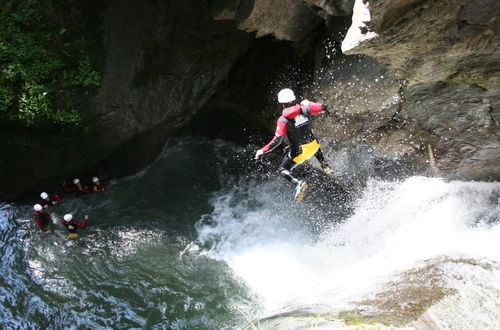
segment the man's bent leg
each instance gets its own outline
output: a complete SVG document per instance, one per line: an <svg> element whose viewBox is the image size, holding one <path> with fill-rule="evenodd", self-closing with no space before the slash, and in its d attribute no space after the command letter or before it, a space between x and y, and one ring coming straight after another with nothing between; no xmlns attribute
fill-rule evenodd
<svg viewBox="0 0 500 330"><path fill-rule="evenodd" d="M318 160L322 169L326 174L330 174L334 172L333 171L326 161L320 147L315 154L316 159Z"/></svg>
<svg viewBox="0 0 500 330"><path fill-rule="evenodd" d="M293 176L291 172L292 168L296 165L290 157L288 153L284 158L278 171L279 171L280 175L282 176L289 181L295 184L299 184L299 180Z"/></svg>

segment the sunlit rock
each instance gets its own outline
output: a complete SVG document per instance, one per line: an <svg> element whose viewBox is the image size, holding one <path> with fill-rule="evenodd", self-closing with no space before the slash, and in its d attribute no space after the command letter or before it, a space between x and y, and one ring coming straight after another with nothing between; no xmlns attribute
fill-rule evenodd
<svg viewBox="0 0 500 330"><path fill-rule="evenodd" d="M462 0L451 2L445 1L395 0L369 1L370 18L369 30L377 33L379 37L359 44L355 49L351 49L350 53L365 54L374 58L411 83L441 80L452 80L462 83L469 81L484 87L498 85L498 75L490 69L499 65L500 37L498 29L500 2L493 0L470 1ZM474 73L469 76L467 72Z"/></svg>
<svg viewBox="0 0 500 330"><path fill-rule="evenodd" d="M364 41L371 39L377 36L377 33L368 30L367 24L370 20L369 2L365 2L364 0L356 0L353 11L352 18L352 24L347 33L347 34L342 43L342 49L343 53L346 53L357 46Z"/></svg>
<svg viewBox="0 0 500 330"><path fill-rule="evenodd" d="M238 21L238 28L248 32L256 32L256 37L261 37L267 35L272 35L281 40L300 41L318 25L321 21L319 17L314 14L314 12L300 1L294 0L255 0L253 6L249 9L249 13L245 17Z"/></svg>
<svg viewBox="0 0 500 330"><path fill-rule="evenodd" d="M380 1L357 1L354 9L353 23L342 45L342 51L351 54L365 54L384 65L402 81L400 110L391 118L391 125L372 130L363 122L349 116L350 122L347 127L359 126L364 136L379 137L374 144L384 150L413 150L421 155L423 161L426 157L426 150L430 145L435 152L435 163L441 175L465 179L500 180L500 150L498 131L500 112L500 73L495 68L500 67L500 31L498 27L500 3L494 0L446 2L448 1L384 0ZM376 38L365 38L369 31L379 34ZM361 7L365 17L355 15ZM375 116L377 108L367 105ZM357 24L358 20L365 23Z"/></svg>
<svg viewBox="0 0 500 330"><path fill-rule="evenodd" d="M316 14L324 19L328 19L328 16L344 16L351 15L353 7L354 0L338 0L334 1L324 0L304 0L303 2L313 10Z"/></svg>

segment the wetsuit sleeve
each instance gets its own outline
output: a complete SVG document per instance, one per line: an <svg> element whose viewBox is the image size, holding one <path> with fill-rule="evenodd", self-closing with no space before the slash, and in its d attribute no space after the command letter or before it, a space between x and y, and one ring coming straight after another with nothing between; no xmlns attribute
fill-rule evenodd
<svg viewBox="0 0 500 330"><path fill-rule="evenodd" d="M280 145L287 131L287 127L285 122L279 118L277 121L277 125L274 137L273 138L270 142L261 149L264 153L270 152Z"/></svg>
<svg viewBox="0 0 500 330"><path fill-rule="evenodd" d="M95 185L92 188L93 192L100 194L105 192L105 187L102 185L99 186Z"/></svg>
<svg viewBox="0 0 500 330"><path fill-rule="evenodd" d="M86 220L82 223L78 222L76 222L76 225L80 228L84 228L86 227L88 223L88 219L84 219Z"/></svg>
<svg viewBox="0 0 500 330"><path fill-rule="evenodd" d="M41 219L37 218L36 220L35 218L35 222L38 226L43 232L47 232L49 230L43 226L43 221Z"/></svg>
<svg viewBox="0 0 500 330"><path fill-rule="evenodd" d="M302 110L304 113L313 115L313 116L317 115L321 113L325 110L325 106L323 104L309 101L307 100L305 100L301 102Z"/></svg>
<svg viewBox="0 0 500 330"><path fill-rule="evenodd" d="M43 232L47 232L48 230L48 229L44 227L44 218L49 217L50 219L50 215L48 212L45 212L41 213L35 214L35 222L38 226Z"/></svg>

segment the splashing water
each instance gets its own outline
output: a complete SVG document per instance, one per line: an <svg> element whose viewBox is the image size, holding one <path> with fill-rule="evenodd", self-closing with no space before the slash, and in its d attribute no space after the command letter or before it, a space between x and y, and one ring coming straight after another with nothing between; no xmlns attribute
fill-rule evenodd
<svg viewBox="0 0 500 330"><path fill-rule="evenodd" d="M499 239L500 184L479 182L447 182L440 179L414 177L401 182L370 181L356 206L354 214L341 223L333 223L318 235L309 230L307 213L295 206L283 208L280 202L274 202L273 182L264 187L247 187L245 199L231 191L214 199L214 211L210 216L210 225L203 218L197 225L200 243L210 245L209 254L215 258L223 260L261 297L265 314L272 314L286 310L321 306L323 311L348 309L374 292L382 290L384 284L395 279L397 275L430 263L437 258L448 260L474 260L492 265L488 278L477 279L472 286L483 285L482 280L488 280L492 307L476 319L486 318L491 322L498 322L498 316L492 311L500 309L500 243ZM251 200L259 205L250 210L246 205ZM314 202L302 208L315 208Z"/></svg>
<svg viewBox="0 0 500 330"><path fill-rule="evenodd" d="M255 173L245 150L225 143L187 140L166 147L156 162L137 175L112 182L104 196L89 195L79 198L67 197L50 211L60 216L68 210L90 215L89 225L77 241L68 240L62 225L56 224L52 234L40 233L31 220L31 205L3 206L0 211L1 286L0 317L5 328L117 328L236 329L248 323L247 318L255 319L303 309L332 314L350 311L379 319L390 312L406 316L410 305L426 310L426 318L441 327L458 329L475 328L492 329L499 323L500 269L499 183L445 181L438 179L414 177L401 182L369 181L362 195L356 202L351 213L340 216L331 210L340 207L337 200L326 201L313 187L301 204L293 203L289 184L275 175ZM430 297L422 303L421 296Z"/></svg>

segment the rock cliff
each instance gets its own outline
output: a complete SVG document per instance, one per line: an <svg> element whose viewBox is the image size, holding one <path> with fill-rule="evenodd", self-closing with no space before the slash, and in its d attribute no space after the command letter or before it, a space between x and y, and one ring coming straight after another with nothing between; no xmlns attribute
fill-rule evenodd
<svg viewBox="0 0 500 330"><path fill-rule="evenodd" d="M347 54L364 54L384 65L401 80L401 91L397 94L399 108L395 111L390 124L380 131L380 136L374 140L379 146L389 141L392 149L405 145L411 145L407 152L425 151L426 146L431 146L436 160L436 166L443 175L464 179L500 179L500 141L499 137L500 65L500 2L491 0L479 1L455 1L390 0L364 2L371 18L362 32L359 43L346 51ZM370 33L377 34L369 38L363 38Z"/></svg>
<svg viewBox="0 0 500 330"><path fill-rule="evenodd" d="M346 177L359 175L349 170L352 160L363 159L363 166L373 169L383 163L382 168L412 165L416 172L430 168L444 176L463 179L500 180L500 144L499 133L500 3L494 0L454 1L407 0L268 0L160 1L110 0L105 10L101 12L105 63L101 85L89 106L88 113L96 122L95 128L85 145L71 145L61 148L49 138L51 152L44 153L34 146L47 143L35 135L24 137L19 144L32 146L33 154L10 157L14 166L8 166L2 150L2 176L0 194L4 200L15 198L24 192L41 190L51 181L83 172L90 168L109 177L117 177L132 173L151 162L168 137L180 131L187 135L195 133L238 140L239 134L251 135L250 141L260 144L272 134L276 113L275 95L282 87L293 87L299 95L328 103L336 115L316 122L317 133L324 143L326 153L338 172ZM46 161L49 156L56 161L35 171L21 170ZM78 160L68 165L68 155ZM217 113L217 125L210 119Z"/></svg>

